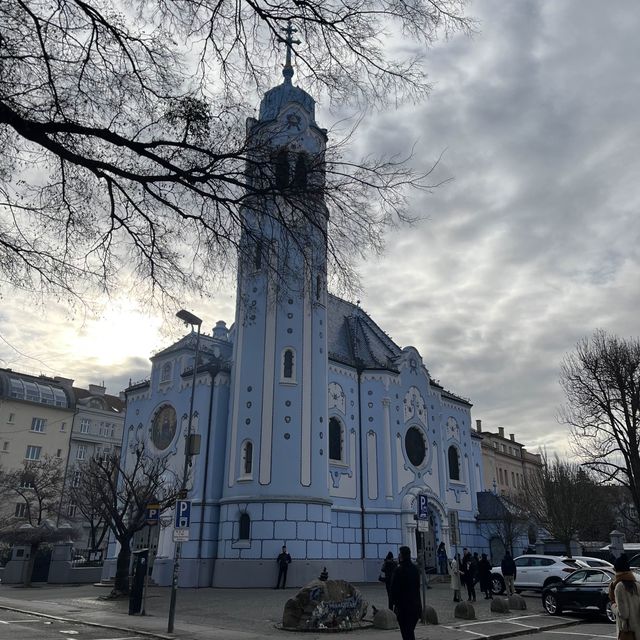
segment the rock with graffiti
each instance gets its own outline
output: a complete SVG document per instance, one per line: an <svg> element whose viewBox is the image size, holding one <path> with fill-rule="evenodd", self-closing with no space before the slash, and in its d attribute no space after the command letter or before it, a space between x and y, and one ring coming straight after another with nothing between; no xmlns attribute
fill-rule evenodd
<svg viewBox="0 0 640 640"><path fill-rule="evenodd" d="M314 580L298 591L294 597L288 600L284 607L282 624L285 629L298 630L347 630L364 626L363 619L366 614L368 605L356 587L344 580Z"/></svg>

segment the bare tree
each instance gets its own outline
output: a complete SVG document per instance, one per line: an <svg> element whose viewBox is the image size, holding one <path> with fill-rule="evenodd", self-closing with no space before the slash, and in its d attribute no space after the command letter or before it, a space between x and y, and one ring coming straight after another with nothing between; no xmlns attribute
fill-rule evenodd
<svg viewBox="0 0 640 640"><path fill-rule="evenodd" d="M132 454L127 456L127 467L117 453L101 458L95 457L80 466L81 482L77 487L71 487L70 497L84 512L98 514L107 522L114 537L120 545L117 561L114 595L125 594L129 592L129 568L131 553L131 542L135 534L145 526L147 505L151 503L159 503L161 512L171 507L177 498L180 485L179 480L169 467L168 457L149 456L141 444Z"/></svg>
<svg viewBox="0 0 640 640"><path fill-rule="evenodd" d="M628 488L635 510L636 528L638 524L637 517L640 512L640 338L622 339L598 329L591 337L580 341L573 352L565 356L561 369L560 380L568 401L561 411L561 420L570 427L573 449L586 466L591 469L606 483L616 483Z"/></svg>
<svg viewBox="0 0 640 640"><path fill-rule="evenodd" d="M517 555L514 551L517 542L527 535L532 519L526 509L515 501L511 500L504 496L494 496L494 506L492 510L491 517L485 520L483 529L486 537L489 541L496 538L501 542L505 549L513 555Z"/></svg>
<svg viewBox="0 0 640 640"><path fill-rule="evenodd" d="M13 514L6 514L0 529L0 540L11 544L26 545L30 547L29 561L23 575L25 586L30 584L36 555L41 545L70 539L75 535L71 527L58 527L55 523L57 518L64 478L64 467L61 459L45 455L40 460L34 461L25 460L21 468L10 471L0 471L0 490L7 500L14 500L16 506Z"/></svg>
<svg viewBox="0 0 640 640"><path fill-rule="evenodd" d="M429 88L419 55L406 57L392 53L412 48L393 46L399 36L420 53L439 36L472 28L472 22L462 14L466 0L418 0L408 3L365 0L355 3L297 0L231 2L227 0L157 0L141 2L122 15L115 0L18 0L0 3L0 247L1 279L26 291L56 291L81 298L89 287L108 290L133 282L139 296L141 282L149 284L151 294L170 295L188 289L202 291L206 283L233 263L244 223L240 210L254 195L279 197L287 206L300 207L295 185L286 188L272 180L260 185L247 179L253 161L245 142L245 116L251 113L255 97L272 82L282 48L283 30L290 20L300 32L296 50L300 83L335 104L352 102L361 108L423 97ZM402 158L369 158L354 162L340 143L324 157L312 160L328 177L321 196L329 211L328 251L335 274L348 282L355 257L380 250L386 228L406 219L407 188L429 189L428 171L413 170ZM305 230L278 213L277 217L301 243Z"/></svg>
<svg viewBox="0 0 640 640"><path fill-rule="evenodd" d="M582 531L594 526L598 516L594 501L598 485L591 477L588 471L578 464L562 460L556 455L551 461L545 453L542 457L543 466L539 473L528 475L524 498L526 507L533 519L541 523L555 539L564 544L567 554L571 555L570 541Z"/></svg>

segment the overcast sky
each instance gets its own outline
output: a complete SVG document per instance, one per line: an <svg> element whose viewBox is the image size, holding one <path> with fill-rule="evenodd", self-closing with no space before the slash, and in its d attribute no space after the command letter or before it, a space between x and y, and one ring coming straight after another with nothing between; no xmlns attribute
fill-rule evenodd
<svg viewBox="0 0 640 640"><path fill-rule="evenodd" d="M555 419L563 395L557 381L560 361L581 337L600 327L625 337L639 335L640 225L640 11L636 0L604 2L594 0L528 1L476 0L467 12L479 20L479 32L471 38L461 36L439 43L426 58L434 91L424 104L370 116L359 131L360 142L371 151L407 151L417 140L416 163L425 167L445 151L436 178L455 180L413 203L422 221L411 229L400 229L391 236L385 256L362 265L363 286L362 307L402 346L415 345L434 379L473 402L472 414L489 431L501 426L535 452L541 446L563 450L567 432ZM29 372L65 375L84 385L105 381L111 393L148 375L148 356L180 334L180 328L140 313L134 302L119 301L108 307L101 318L69 317L55 300L34 316L29 303L8 295L0 304L0 365ZM219 318L233 322L234 291L229 288L194 310L211 328Z"/></svg>

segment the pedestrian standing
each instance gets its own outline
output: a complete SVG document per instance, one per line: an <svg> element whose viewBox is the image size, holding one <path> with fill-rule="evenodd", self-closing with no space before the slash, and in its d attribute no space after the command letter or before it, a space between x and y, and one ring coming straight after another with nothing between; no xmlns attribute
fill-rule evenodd
<svg viewBox="0 0 640 640"><path fill-rule="evenodd" d="M388 608L392 610L391 586L393 575L398 565L391 551L389 551L383 563L381 570L381 576L384 580L388 598Z"/></svg>
<svg viewBox="0 0 640 640"><path fill-rule="evenodd" d="M486 599L492 599L491 574L491 564L488 559L486 553L482 553L478 565L478 574L480 585L480 589L484 594Z"/></svg>
<svg viewBox="0 0 640 640"><path fill-rule="evenodd" d="M463 557L463 581L467 588L468 602L476 602L475 582L476 576L476 565L474 562L471 552L467 552L466 556Z"/></svg>
<svg viewBox="0 0 640 640"><path fill-rule="evenodd" d="M391 586L391 605L396 614L401 633L402 640L415 640L415 627L422 614L422 610L420 594L420 575L418 569L411 560L411 553L410 548L402 545L399 549L399 564L393 574Z"/></svg>
<svg viewBox="0 0 640 640"><path fill-rule="evenodd" d="M456 554L449 562L449 574L451 578L450 588L453 592L453 602L461 602L461 580L460 573L459 554Z"/></svg>
<svg viewBox="0 0 640 640"><path fill-rule="evenodd" d="M616 570L614 596L617 607L616 616L616 622L619 640L632 640L640 638L640 591L634 575L630 570L628 559L622 554L614 566Z"/></svg>
<svg viewBox="0 0 640 640"><path fill-rule="evenodd" d="M446 575L448 571L448 561L445 543L441 542L437 550L438 572L442 575Z"/></svg>
<svg viewBox="0 0 640 640"><path fill-rule="evenodd" d="M280 583L282 579L282 588L285 589L286 587L286 582L288 567L292 560L290 555L287 551L287 547L283 544L281 552L278 556L276 560L279 569L276 587L274 588L276 589L280 588Z"/></svg>
<svg viewBox="0 0 640 640"><path fill-rule="evenodd" d="M501 569L507 591L507 595L513 595L515 592L516 566L514 561L509 551L506 551L505 555L501 563Z"/></svg>

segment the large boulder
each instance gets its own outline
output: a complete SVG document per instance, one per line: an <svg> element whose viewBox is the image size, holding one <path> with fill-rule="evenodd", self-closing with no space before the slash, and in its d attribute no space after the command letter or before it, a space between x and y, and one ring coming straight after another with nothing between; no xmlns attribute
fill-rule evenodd
<svg viewBox="0 0 640 640"><path fill-rule="evenodd" d="M377 609L373 617L373 627L379 629L387 630L396 629L398 625L396 616L390 609Z"/></svg>
<svg viewBox="0 0 640 640"><path fill-rule="evenodd" d="M366 614L368 605L356 588L348 582L343 580L330 580L324 581L314 580L298 591L296 595L286 602L283 613L283 627L292 630L325 629L348 629L359 626Z"/></svg>

